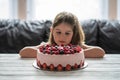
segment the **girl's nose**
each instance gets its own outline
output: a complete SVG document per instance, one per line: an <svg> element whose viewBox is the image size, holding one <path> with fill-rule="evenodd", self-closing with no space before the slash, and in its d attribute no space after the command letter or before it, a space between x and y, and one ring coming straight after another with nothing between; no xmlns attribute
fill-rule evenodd
<svg viewBox="0 0 120 80"><path fill-rule="evenodd" d="M63 34L61 34L60 37L60 39L65 39L65 35Z"/></svg>

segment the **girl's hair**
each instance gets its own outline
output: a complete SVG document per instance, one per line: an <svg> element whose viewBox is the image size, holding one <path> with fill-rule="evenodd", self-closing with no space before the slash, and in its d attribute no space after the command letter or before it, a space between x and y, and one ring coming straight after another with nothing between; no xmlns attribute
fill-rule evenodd
<svg viewBox="0 0 120 80"><path fill-rule="evenodd" d="M83 30L79 22L77 17L71 13L67 12L62 12L60 13L56 16L52 25L52 29L53 29L57 26L62 23L65 23L70 24L73 31L73 36L70 44L77 45L81 45L84 41L85 37L84 36ZM50 34L49 41L47 41L51 44L56 44L54 40L52 32Z"/></svg>

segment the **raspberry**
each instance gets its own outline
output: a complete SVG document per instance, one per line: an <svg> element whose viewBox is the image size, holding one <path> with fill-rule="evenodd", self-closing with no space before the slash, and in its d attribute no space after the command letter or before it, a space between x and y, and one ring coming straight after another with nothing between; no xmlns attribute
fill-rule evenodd
<svg viewBox="0 0 120 80"><path fill-rule="evenodd" d="M65 69L68 71L72 70L71 69L71 65L67 64Z"/></svg>
<svg viewBox="0 0 120 80"><path fill-rule="evenodd" d="M84 67L84 61L81 60L80 63L80 69L83 65Z"/></svg>
<svg viewBox="0 0 120 80"><path fill-rule="evenodd" d="M47 43L46 47L50 47L49 43L48 45Z"/></svg>
<svg viewBox="0 0 120 80"><path fill-rule="evenodd" d="M70 49L71 54L74 54L74 50Z"/></svg>
<svg viewBox="0 0 120 80"><path fill-rule="evenodd" d="M52 64L51 63L49 67L52 72L54 69L54 65Z"/></svg>
<svg viewBox="0 0 120 80"><path fill-rule="evenodd" d="M74 67L75 70L76 68L77 70L78 66L75 62Z"/></svg>
<svg viewBox="0 0 120 80"><path fill-rule="evenodd" d="M71 47L67 45L66 48L68 49L72 48Z"/></svg>
<svg viewBox="0 0 120 80"><path fill-rule="evenodd" d="M68 46L72 47L72 44L68 44Z"/></svg>
<svg viewBox="0 0 120 80"><path fill-rule="evenodd" d="M45 53L50 54L50 50L45 50Z"/></svg>
<svg viewBox="0 0 120 80"><path fill-rule="evenodd" d="M55 45L57 44L52 44L53 47L57 46Z"/></svg>
<svg viewBox="0 0 120 80"><path fill-rule="evenodd" d="M66 54L71 54L71 52L69 51L65 51Z"/></svg>
<svg viewBox="0 0 120 80"><path fill-rule="evenodd" d="M45 71L47 68L47 64L45 63L43 63L42 67Z"/></svg>
<svg viewBox="0 0 120 80"><path fill-rule="evenodd" d="M59 54L59 51L52 51L54 55L55 53L56 55Z"/></svg>
<svg viewBox="0 0 120 80"><path fill-rule="evenodd" d="M84 66L84 60L82 63L82 66Z"/></svg>
<svg viewBox="0 0 120 80"><path fill-rule="evenodd" d="M52 51L57 51L56 47L51 47Z"/></svg>
<svg viewBox="0 0 120 80"><path fill-rule="evenodd" d="M57 67L58 72L59 71L62 71L63 69L62 65L60 63Z"/></svg>
<svg viewBox="0 0 120 80"><path fill-rule="evenodd" d="M73 54L77 52L79 53L81 51L81 47L80 46L72 45L73 44L63 45L59 46L54 44L53 45L47 44L48 45L44 45L40 46L39 51L44 53L51 54Z"/></svg>
<svg viewBox="0 0 120 80"><path fill-rule="evenodd" d="M43 52L43 48L42 45L39 49L40 52Z"/></svg>
<svg viewBox="0 0 120 80"><path fill-rule="evenodd" d="M62 48L64 45L65 44L61 44Z"/></svg>
<svg viewBox="0 0 120 80"><path fill-rule="evenodd" d="M78 46L75 48L76 52L80 52L81 51L81 47L79 46Z"/></svg>
<svg viewBox="0 0 120 80"><path fill-rule="evenodd" d="M41 65L40 61L37 61L37 66L40 67L41 67Z"/></svg>
<svg viewBox="0 0 120 80"><path fill-rule="evenodd" d="M66 47L64 47L64 51L68 51L69 49Z"/></svg>

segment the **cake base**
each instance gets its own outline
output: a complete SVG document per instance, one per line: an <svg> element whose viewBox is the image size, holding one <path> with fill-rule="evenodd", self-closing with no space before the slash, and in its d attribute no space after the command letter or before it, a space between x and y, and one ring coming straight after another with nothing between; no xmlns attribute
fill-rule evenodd
<svg viewBox="0 0 120 80"><path fill-rule="evenodd" d="M32 65L33 65L33 67L40 70L45 70L43 69L41 69L41 68L37 66L37 61L35 60ZM79 69L83 69L87 67L88 65L88 63L86 62L83 63L85 64L81 67L77 69L77 71ZM47 69L46 70L50 71L51 70ZM76 69L70 69L72 70L76 70ZM57 70L56 69L56 71L57 71ZM64 70L63 69L63 71L64 71Z"/></svg>

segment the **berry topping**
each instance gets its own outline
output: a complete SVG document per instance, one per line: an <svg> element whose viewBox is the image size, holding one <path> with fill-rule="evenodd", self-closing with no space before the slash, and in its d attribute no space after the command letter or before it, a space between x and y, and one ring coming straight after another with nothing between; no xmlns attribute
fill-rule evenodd
<svg viewBox="0 0 120 80"><path fill-rule="evenodd" d="M47 44L45 45L40 46L39 51L44 53L45 54L52 54L50 55L54 54L58 55L56 54L62 54L60 55L65 54L73 54L77 52L78 54L81 50L81 47L77 45L71 45L73 44L65 45L60 45L62 46L54 45Z"/></svg>

